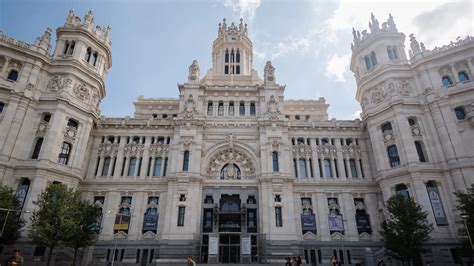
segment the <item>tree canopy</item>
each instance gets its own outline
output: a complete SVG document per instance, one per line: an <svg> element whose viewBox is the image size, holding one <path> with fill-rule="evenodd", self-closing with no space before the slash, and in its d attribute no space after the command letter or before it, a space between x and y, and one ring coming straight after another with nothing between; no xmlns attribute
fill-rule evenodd
<svg viewBox="0 0 474 266"><path fill-rule="evenodd" d="M14 192L10 187L0 186L0 208L5 209L0 211L0 230L4 229L3 230L0 236L0 243L3 245L9 245L14 243L20 236L20 231L24 224L24 221L21 217L20 203L15 196ZM3 229L3 224L5 226ZM13 211L6 211L11 210Z"/></svg>

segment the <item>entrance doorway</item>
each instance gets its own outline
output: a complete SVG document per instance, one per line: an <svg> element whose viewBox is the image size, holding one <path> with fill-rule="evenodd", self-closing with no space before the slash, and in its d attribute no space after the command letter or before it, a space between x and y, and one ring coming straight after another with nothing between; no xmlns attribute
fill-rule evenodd
<svg viewBox="0 0 474 266"><path fill-rule="evenodd" d="M240 263L240 234L221 234L219 237L219 261L222 263Z"/></svg>

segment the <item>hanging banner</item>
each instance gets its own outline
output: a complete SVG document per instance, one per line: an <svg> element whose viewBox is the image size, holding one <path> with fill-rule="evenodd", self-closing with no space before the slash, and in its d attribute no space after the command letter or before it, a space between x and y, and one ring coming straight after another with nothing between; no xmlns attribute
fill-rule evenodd
<svg viewBox="0 0 474 266"><path fill-rule="evenodd" d="M210 235L209 240L209 249L208 254L211 255L217 255L218 253L218 237L211 237Z"/></svg>
<svg viewBox="0 0 474 266"><path fill-rule="evenodd" d="M311 232L315 234L316 234L316 224L315 215L311 213L307 212L302 214L301 215L301 220L302 230L303 234L307 232Z"/></svg>
<svg viewBox="0 0 474 266"><path fill-rule="evenodd" d="M18 200L20 208L20 210L22 209L29 189L30 184L25 184L27 185L19 185L15 195L17 200Z"/></svg>
<svg viewBox="0 0 474 266"><path fill-rule="evenodd" d="M332 231L344 231L344 227L343 222L342 215L335 215L333 216L329 215L329 230Z"/></svg>
<svg viewBox="0 0 474 266"><path fill-rule="evenodd" d="M433 186L427 186L427 190L431 204L435 220L438 226L439 225L447 225L448 223L442 203L439 194L438 188Z"/></svg>
<svg viewBox="0 0 474 266"><path fill-rule="evenodd" d="M145 214L144 216L143 227L143 231L156 231L157 229L158 222L159 218L159 214L158 213L156 214Z"/></svg>
<svg viewBox="0 0 474 266"><path fill-rule="evenodd" d="M359 233L363 232L370 233L372 232L370 223L370 219L368 214L356 214L355 219L356 217L356 221L357 229Z"/></svg>
<svg viewBox="0 0 474 266"><path fill-rule="evenodd" d="M251 238L249 237L242 237L241 240L242 251L242 255L251 255Z"/></svg>
<svg viewBox="0 0 474 266"><path fill-rule="evenodd" d="M115 223L113 229L113 230L117 230L119 231L124 230L128 230L129 228L130 220L130 216L120 215L121 214L116 214Z"/></svg>

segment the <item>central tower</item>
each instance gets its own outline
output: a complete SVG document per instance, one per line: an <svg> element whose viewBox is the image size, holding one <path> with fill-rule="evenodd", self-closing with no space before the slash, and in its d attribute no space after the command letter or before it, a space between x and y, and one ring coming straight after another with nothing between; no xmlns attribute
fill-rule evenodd
<svg viewBox="0 0 474 266"><path fill-rule="evenodd" d="M252 43L248 37L247 24L243 24L243 19L241 18L238 27L232 22L229 27L226 23L226 19L223 19L223 23L219 23L217 39L213 43L212 58L213 64L213 74L218 75L228 75L232 74L237 75L251 75L253 56Z"/></svg>

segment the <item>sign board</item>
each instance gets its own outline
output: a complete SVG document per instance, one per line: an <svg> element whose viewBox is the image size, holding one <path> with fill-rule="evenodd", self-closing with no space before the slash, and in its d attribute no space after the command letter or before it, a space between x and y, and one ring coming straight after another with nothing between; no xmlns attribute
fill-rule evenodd
<svg viewBox="0 0 474 266"><path fill-rule="evenodd" d="M440 196L439 195L438 188L436 187L427 186L427 190L430 200L435 220L438 226L439 225L446 225L448 224L447 220L441 200Z"/></svg>
<svg viewBox="0 0 474 266"><path fill-rule="evenodd" d="M344 231L344 227L343 222L342 215L333 215L335 216L329 215L329 230L332 231Z"/></svg>
<svg viewBox="0 0 474 266"><path fill-rule="evenodd" d="M369 215L365 214L356 214L355 219L356 217L356 223L358 232L365 232L370 233L372 232L371 228Z"/></svg>
<svg viewBox="0 0 474 266"><path fill-rule="evenodd" d="M130 216L128 216L117 214L115 219L115 223L113 229L116 230L121 231L130 229L129 228L130 220Z"/></svg>
<svg viewBox="0 0 474 266"><path fill-rule="evenodd" d="M211 237L210 235L209 240L209 250L208 254L211 255L217 255L218 253L218 237Z"/></svg>
<svg viewBox="0 0 474 266"><path fill-rule="evenodd" d="M311 213L307 212L309 213L305 213L301 214L301 221L302 229L303 233L310 232L316 233L316 224L315 215Z"/></svg>
<svg viewBox="0 0 474 266"><path fill-rule="evenodd" d="M251 238L249 237L242 237L241 240L241 244L242 248L241 249L242 251L242 255L251 255Z"/></svg>
<svg viewBox="0 0 474 266"><path fill-rule="evenodd" d="M156 214L145 214L144 216L143 227L143 231L156 231L157 229L159 213Z"/></svg>
<svg viewBox="0 0 474 266"><path fill-rule="evenodd" d="M25 185L19 185L16 194L16 199L17 199L19 203L20 209L22 209L28 192L29 186L29 184Z"/></svg>

